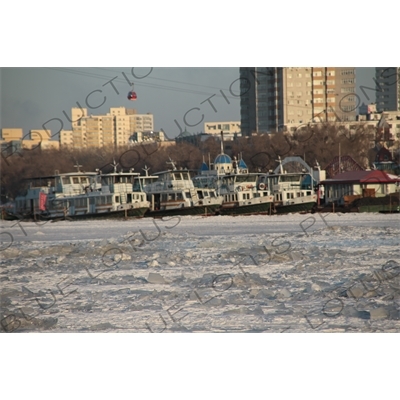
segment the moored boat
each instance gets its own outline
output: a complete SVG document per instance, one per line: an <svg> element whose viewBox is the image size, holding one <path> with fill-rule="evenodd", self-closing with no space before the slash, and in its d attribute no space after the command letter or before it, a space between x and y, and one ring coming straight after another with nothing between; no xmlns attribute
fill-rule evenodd
<svg viewBox="0 0 400 400"><path fill-rule="evenodd" d="M133 189L135 179L139 174L132 171L126 172L117 172L117 164L113 163L115 172L104 174L100 171L94 172L85 172L61 173L57 171L54 175L32 179L25 195L16 197L13 213L17 217L21 216L25 219L78 219L142 217L149 207L149 203L146 199L146 194Z"/></svg>
<svg viewBox="0 0 400 400"><path fill-rule="evenodd" d="M314 175L312 169L305 164L303 160L301 160L306 167L302 171L294 172L288 172L283 169L283 163L279 156L279 166L272 172L265 174L259 174L258 184L269 187L274 198L274 209L277 214L281 214L305 212L309 212L317 205L318 197L317 191L320 190L317 185L319 182L314 179ZM297 156L290 159L299 159Z"/></svg>
<svg viewBox="0 0 400 400"><path fill-rule="evenodd" d="M215 158L214 163L208 166L203 160L199 175L193 178L194 185L200 189L211 188L215 189L218 195L222 196L223 201L218 213L222 215L264 214L271 214L273 210L273 197L269 191L268 187L258 186L257 182L258 178L258 174L249 172L248 168L243 159L238 160L235 156L232 161L230 156L224 153L223 144L223 135L221 135L221 153Z"/></svg>
<svg viewBox="0 0 400 400"><path fill-rule="evenodd" d="M150 207L145 216L159 217L171 215L214 215L222 203L222 198L218 196L215 189L209 188L195 188L189 170L177 169L173 161L170 161L172 169L157 173L152 176L148 175L148 170L146 169L146 175L137 178L143 191L146 192Z"/></svg>

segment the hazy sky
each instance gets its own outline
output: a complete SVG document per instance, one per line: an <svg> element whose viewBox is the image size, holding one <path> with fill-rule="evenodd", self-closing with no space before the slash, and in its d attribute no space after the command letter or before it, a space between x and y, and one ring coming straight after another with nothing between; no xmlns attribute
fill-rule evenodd
<svg viewBox="0 0 400 400"><path fill-rule="evenodd" d="M104 114L112 107L122 106L137 109L138 113L151 112L154 116L155 130L163 129L169 138L176 137L180 131L179 125L183 130L186 124L188 132L194 133L203 131L205 121L219 121L240 120L239 81L239 68L159 68L108 68L1 68L0 78L1 94L0 128L23 128L25 135L29 130L42 129L43 124L55 134L60 128L70 129L70 122L63 111L70 117L71 107L78 107L77 102L83 107L88 109L89 114ZM374 68L357 68L357 87L364 86L373 87ZM138 98L135 102L129 101L126 96L130 88L128 81L133 81ZM361 102L375 102L374 90L365 89L369 100L358 90ZM47 123L50 119L58 119Z"/></svg>

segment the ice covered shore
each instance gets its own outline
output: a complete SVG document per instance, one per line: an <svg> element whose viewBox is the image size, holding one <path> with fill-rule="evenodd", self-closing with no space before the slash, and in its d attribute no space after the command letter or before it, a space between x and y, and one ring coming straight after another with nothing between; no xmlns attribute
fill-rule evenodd
<svg viewBox="0 0 400 400"><path fill-rule="evenodd" d="M204 217L175 217L162 220L144 219L124 221L94 221L46 223L37 224L2 220L0 279L1 285L1 330L8 332L32 332L36 331L71 332L309 332L400 332L400 320L400 221L398 215L364 214L300 214L276 216Z"/></svg>

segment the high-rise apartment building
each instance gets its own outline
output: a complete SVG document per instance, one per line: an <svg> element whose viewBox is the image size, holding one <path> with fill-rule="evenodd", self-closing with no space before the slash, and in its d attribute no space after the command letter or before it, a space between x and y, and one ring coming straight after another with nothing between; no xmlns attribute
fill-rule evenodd
<svg viewBox="0 0 400 400"><path fill-rule="evenodd" d="M388 111L400 111L400 67L375 67L376 99L377 112Z"/></svg>
<svg viewBox="0 0 400 400"><path fill-rule="evenodd" d="M355 92L356 85L355 68L351 67L346 68L326 67L244 67L240 69L241 111L241 128L243 134L249 135L253 132L271 132L283 129L288 125L296 124L300 125L312 122L352 121L356 119L356 101Z"/></svg>
<svg viewBox="0 0 400 400"><path fill-rule="evenodd" d="M120 147L129 144L130 137L137 131L154 131L154 120L152 114L137 114L135 109L127 109L123 107L110 108L110 112L105 115L87 115L87 109L75 108L71 109L72 130L62 130L60 133L60 145L65 147L82 148L110 146Z"/></svg>

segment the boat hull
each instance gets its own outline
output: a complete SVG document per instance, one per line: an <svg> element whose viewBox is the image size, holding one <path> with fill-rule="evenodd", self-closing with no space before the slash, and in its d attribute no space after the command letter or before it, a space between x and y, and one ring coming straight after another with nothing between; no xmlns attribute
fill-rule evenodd
<svg viewBox="0 0 400 400"><path fill-rule="evenodd" d="M44 221L65 220L63 219L72 220L80 220L103 219L115 219L134 218L138 218L143 217L148 209L148 207L142 207L140 208L130 209L125 212L125 210L109 211L111 212L94 213L80 214L70 215L68 214L64 216L60 215L43 214L29 215L25 215L20 218L16 215L10 215L11 218L18 219L26 221L33 221L37 220Z"/></svg>
<svg viewBox="0 0 400 400"><path fill-rule="evenodd" d="M218 211L220 215L235 215L258 214L262 214L271 215L273 212L273 204L270 202L266 203L262 203L246 205L242 205L227 207L222 206Z"/></svg>
<svg viewBox="0 0 400 400"><path fill-rule="evenodd" d="M140 208L131 209L124 211L126 210L121 210L99 213L86 214L74 215L69 215L66 217L73 220L96 219L119 219L139 217L143 217L148 209L148 207L142 207Z"/></svg>
<svg viewBox="0 0 400 400"><path fill-rule="evenodd" d="M276 214L283 214L292 213L307 212L311 211L316 204L316 202L315 201L312 201L308 202L295 204L283 205L277 204L279 205L275 205Z"/></svg>
<svg viewBox="0 0 400 400"><path fill-rule="evenodd" d="M213 205L206 205L190 207L185 207L166 210L149 210L145 213L144 217L153 217L176 216L199 215L208 216L215 215L217 211L220 206L218 203Z"/></svg>

